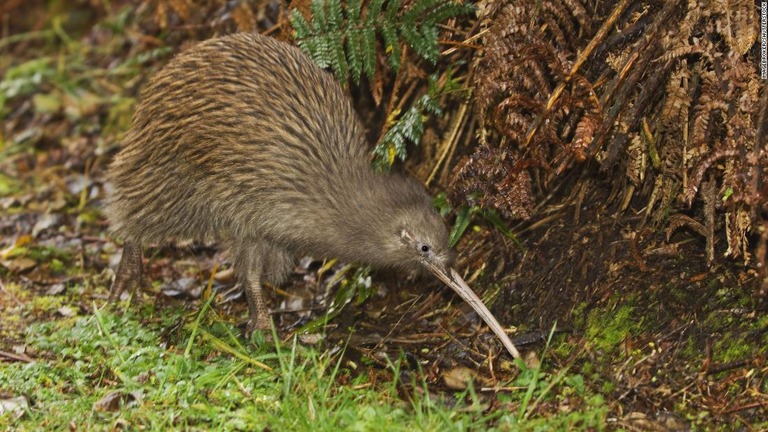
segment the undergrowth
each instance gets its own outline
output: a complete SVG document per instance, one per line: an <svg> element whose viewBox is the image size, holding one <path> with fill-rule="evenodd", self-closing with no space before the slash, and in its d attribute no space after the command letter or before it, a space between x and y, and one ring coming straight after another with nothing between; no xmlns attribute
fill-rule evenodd
<svg viewBox="0 0 768 432"><path fill-rule="evenodd" d="M508 386L525 390L498 394L500 406L490 411L478 396L474 386L455 394L451 404L430 395L429 387L420 372L406 370L404 359L392 359L381 373L391 376L377 385L371 374L356 374L341 350L316 351L298 344L296 336L284 345L245 345L234 335L238 332L222 320L205 304L194 317L179 309L156 310L149 306L136 313L127 308L121 315L96 309L93 315L34 324L27 331L26 349L37 354L38 360L30 363L0 364L0 394L14 397L21 407L0 413L0 428L18 430L42 429L63 430L74 424L86 430L112 430L116 428L161 430L178 429L252 430L265 428L287 430L462 430L518 428L522 430L564 430L600 428L607 412L601 396L592 394L579 374L568 374L568 367L553 375L518 362L523 372ZM544 417L536 416L536 406L559 395L587 399L587 410Z"/></svg>

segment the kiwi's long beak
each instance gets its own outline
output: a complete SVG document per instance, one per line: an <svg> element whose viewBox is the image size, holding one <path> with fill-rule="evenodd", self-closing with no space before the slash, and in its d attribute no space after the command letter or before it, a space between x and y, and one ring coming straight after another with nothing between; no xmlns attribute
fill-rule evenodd
<svg viewBox="0 0 768 432"><path fill-rule="evenodd" d="M491 329L496 334L510 354L515 358L520 358L519 352L514 345L491 312L487 308L482 301L464 281L458 273L452 268L448 267L442 268L430 262L425 262L426 267L451 288L478 313L483 320Z"/></svg>

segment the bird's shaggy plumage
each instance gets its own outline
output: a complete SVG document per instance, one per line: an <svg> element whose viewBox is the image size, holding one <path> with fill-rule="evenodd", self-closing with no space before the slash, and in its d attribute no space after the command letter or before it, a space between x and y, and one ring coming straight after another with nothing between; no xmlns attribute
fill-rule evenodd
<svg viewBox="0 0 768 432"><path fill-rule="evenodd" d="M203 42L176 57L152 78L144 90L131 127L107 175L113 189L105 208L114 233L125 240L125 252L110 296L115 299L125 287L135 287L141 277L141 250L145 245L179 242L214 242L231 249L237 274L245 285L251 311L251 326L264 327L269 324L259 282L264 278L279 284L290 271L295 254L331 257L383 267L420 268L424 259L446 269L451 259L445 227L422 186L404 175L372 173L362 126L348 98L334 78L293 46L256 34L240 33Z"/></svg>

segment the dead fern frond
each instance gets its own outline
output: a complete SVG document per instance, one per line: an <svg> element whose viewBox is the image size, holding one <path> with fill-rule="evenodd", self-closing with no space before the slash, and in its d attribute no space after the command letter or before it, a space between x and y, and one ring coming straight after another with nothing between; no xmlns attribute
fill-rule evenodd
<svg viewBox="0 0 768 432"><path fill-rule="evenodd" d="M714 0L714 9L719 15L716 22L718 32L723 36L731 50L741 55L745 54L754 44L757 36L757 23L755 3L751 0Z"/></svg>
<svg viewBox="0 0 768 432"><path fill-rule="evenodd" d="M670 241L672 234L677 230L683 227L687 227L691 229L702 236L706 236L706 229L704 225L687 215L680 213L670 216L665 233L667 241Z"/></svg>
<svg viewBox="0 0 768 432"><path fill-rule="evenodd" d="M236 25L238 31L252 31L257 29L257 19L255 14L247 2L241 2L234 10L232 13L232 18Z"/></svg>
<svg viewBox="0 0 768 432"><path fill-rule="evenodd" d="M631 182L637 186L644 182L647 166L647 155L646 146L640 134L634 134L627 149L627 160L626 175Z"/></svg>
<svg viewBox="0 0 768 432"><path fill-rule="evenodd" d="M729 157L736 157L738 153L737 149L730 148L726 149L724 148L713 152L697 165L693 175L690 177L690 181L682 196L683 201L690 206L697 192L705 173L712 165L715 161Z"/></svg>
<svg viewBox="0 0 768 432"><path fill-rule="evenodd" d="M742 257L745 263L749 263L751 256L749 252L749 246L747 234L751 231L751 221L748 210L743 205L739 205L734 211L726 213L726 235L728 248L724 256L731 256L735 258Z"/></svg>
<svg viewBox="0 0 768 432"><path fill-rule="evenodd" d="M666 98L661 113L661 122L668 128L683 124L688 121L688 114L691 103L691 99L689 95L688 82L691 75L688 66L687 61L683 60L675 71L670 77L667 84L666 93Z"/></svg>
<svg viewBox="0 0 768 432"><path fill-rule="evenodd" d="M671 61L676 59L690 56L696 54L702 54L706 52L704 48L700 45L696 44L687 45L687 44L674 49L672 49L667 51L667 53L658 58L657 62L661 63Z"/></svg>
<svg viewBox="0 0 768 432"><path fill-rule="evenodd" d="M455 182L456 188L454 193L464 201L472 205L479 205L485 208L492 208L501 212L504 217L526 219L530 218L530 211L533 207L533 198L531 194L531 179L523 164L519 160L516 164L508 150L483 146L479 146L472 155L464 159L459 165L459 170Z"/></svg>

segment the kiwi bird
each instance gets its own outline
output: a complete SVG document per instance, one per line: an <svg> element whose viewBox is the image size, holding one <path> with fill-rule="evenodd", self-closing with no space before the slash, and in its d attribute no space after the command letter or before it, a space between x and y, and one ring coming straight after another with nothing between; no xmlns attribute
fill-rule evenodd
<svg viewBox="0 0 768 432"><path fill-rule="evenodd" d="M110 300L115 301L127 287L134 292L142 283L142 249L149 244L200 242L217 244L230 250L235 271L245 290L250 310L246 333L270 327L268 309L262 291L262 281L280 285L291 271L297 254L323 258L333 257L383 268L428 269L471 304L515 358L519 354L493 315L453 269L446 228L422 185L402 174L372 172L364 129L347 96L332 75L319 67L296 47L258 34L240 33L205 41L178 55L148 81L121 147L106 175L112 187L104 208L114 234L124 240L123 255L110 291Z"/></svg>

